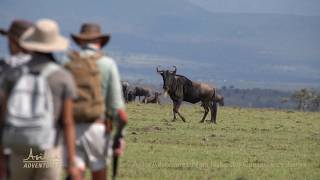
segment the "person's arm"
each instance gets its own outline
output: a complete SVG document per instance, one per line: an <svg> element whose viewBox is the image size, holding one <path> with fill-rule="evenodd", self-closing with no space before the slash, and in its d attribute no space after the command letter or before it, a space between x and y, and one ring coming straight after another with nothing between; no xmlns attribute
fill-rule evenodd
<svg viewBox="0 0 320 180"><path fill-rule="evenodd" d="M109 88L107 92L107 96L106 98L109 103L107 103L107 109L111 107L113 111L113 115L115 123L115 131L113 148L115 151L117 155L121 155L123 151L124 147L124 129L128 121L127 115L125 109L123 97L122 93L122 89L119 72L117 67L115 63L110 67L109 84Z"/></svg>
<svg viewBox="0 0 320 180"><path fill-rule="evenodd" d="M75 165L75 130L73 118L73 101L71 97L65 100L63 104L63 120L62 118L63 124L64 140L67 152L67 168L68 174L72 176L73 177L78 176L78 171Z"/></svg>
<svg viewBox="0 0 320 180"><path fill-rule="evenodd" d="M10 86L8 82L7 76L4 74L2 74L2 81L0 85L0 98L1 102L0 109L0 178L4 178L6 175L6 167L7 165L4 153L4 148L2 142L3 134L3 130L5 122L5 116L7 109L8 93L9 95L10 90Z"/></svg>
<svg viewBox="0 0 320 180"><path fill-rule="evenodd" d="M2 100L1 104L0 115L0 139L1 143L0 144L0 179L5 178L6 176L6 164L4 155L3 151L2 138L3 134L4 120L5 112L6 110L7 98L5 94L0 92L1 100Z"/></svg>
<svg viewBox="0 0 320 180"><path fill-rule="evenodd" d="M128 118L126 112L125 113L124 109L118 109L116 119L117 120L115 133L114 136L114 141L113 146L112 148L114 149L116 156L118 156L122 155L125 147L124 134L124 130L128 122Z"/></svg>
<svg viewBox="0 0 320 180"><path fill-rule="evenodd" d="M107 103L107 108L111 108L113 111L114 114L118 109L123 109L125 108L123 96L122 91L122 87L120 79L120 76L117 65L115 63L111 63L109 69L109 77L108 82L109 84L106 97Z"/></svg>

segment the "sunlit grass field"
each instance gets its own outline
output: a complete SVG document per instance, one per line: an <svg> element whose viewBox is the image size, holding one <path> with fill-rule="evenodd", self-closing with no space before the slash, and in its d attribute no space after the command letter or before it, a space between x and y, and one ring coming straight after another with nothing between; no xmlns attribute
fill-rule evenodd
<svg viewBox="0 0 320 180"><path fill-rule="evenodd" d="M198 123L203 113L199 105L183 105L181 111L187 119L186 124L179 120L175 122L171 122L172 116L171 105L129 104L127 108L130 119L126 137L127 147L125 154L120 160L119 179L191 179L226 179L230 180L261 179L277 179L281 180L290 179L320 179L320 113L312 113L259 109L244 109L227 107L219 108L217 126L208 122L203 124Z"/></svg>

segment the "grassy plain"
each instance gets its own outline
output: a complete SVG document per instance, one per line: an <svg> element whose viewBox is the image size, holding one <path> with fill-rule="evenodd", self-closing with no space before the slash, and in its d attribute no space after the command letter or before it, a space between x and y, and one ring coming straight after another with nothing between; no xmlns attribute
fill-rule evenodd
<svg viewBox="0 0 320 180"><path fill-rule="evenodd" d="M127 108L130 119L126 137L127 147L125 154L121 159L120 164L119 179L135 179L139 180L166 179L170 180L177 179L213 179L240 180L277 179L281 180L292 179L300 180L307 179L320 179L320 113L301 112L264 109L246 109L226 107L219 108L217 125L213 125L209 122L202 124L198 122L202 116L203 112L199 105L183 105L181 111L187 119L186 124L179 120L172 122L172 116L171 105L157 105L129 104Z"/></svg>

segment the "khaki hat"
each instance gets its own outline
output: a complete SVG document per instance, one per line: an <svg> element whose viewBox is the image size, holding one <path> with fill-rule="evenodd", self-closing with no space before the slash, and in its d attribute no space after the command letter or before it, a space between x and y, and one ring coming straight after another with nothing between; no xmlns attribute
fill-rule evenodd
<svg viewBox="0 0 320 180"><path fill-rule="evenodd" d="M59 28L58 24L53 20L49 19L41 19L36 22L35 26L28 29L22 36L19 43L20 43L21 47L22 47L27 50L32 51L47 53L57 51L62 51L67 49L69 45L69 43L67 39L61 35L60 36Z"/></svg>
<svg viewBox="0 0 320 180"><path fill-rule="evenodd" d="M81 26L80 33L78 34L71 34L72 39L74 40L76 44L80 45L83 43L88 42L86 41L99 40L102 48L104 46L109 42L110 38L110 34L102 34L101 31L100 25L95 23L85 23Z"/></svg>
<svg viewBox="0 0 320 180"><path fill-rule="evenodd" d="M32 23L28 21L20 19L19 19L12 21L12 22L9 29L7 30L0 28L0 34L5 36L9 36L16 39L19 39L26 30L32 26Z"/></svg>

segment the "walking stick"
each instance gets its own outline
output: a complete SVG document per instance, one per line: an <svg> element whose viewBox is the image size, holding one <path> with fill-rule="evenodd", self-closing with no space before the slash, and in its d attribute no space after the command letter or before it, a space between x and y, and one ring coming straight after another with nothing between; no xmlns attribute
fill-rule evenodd
<svg viewBox="0 0 320 180"><path fill-rule="evenodd" d="M117 173L118 167L118 159L119 159L117 155L114 154L113 157L113 167L112 180L116 180Z"/></svg>

